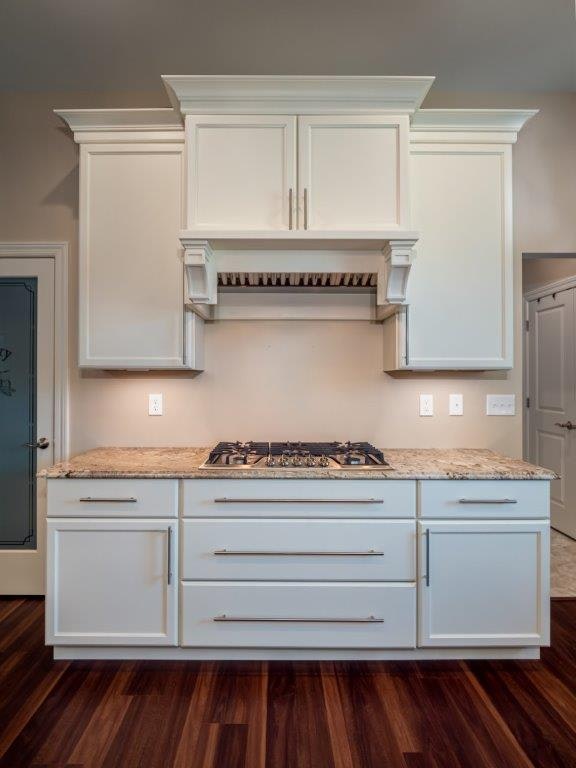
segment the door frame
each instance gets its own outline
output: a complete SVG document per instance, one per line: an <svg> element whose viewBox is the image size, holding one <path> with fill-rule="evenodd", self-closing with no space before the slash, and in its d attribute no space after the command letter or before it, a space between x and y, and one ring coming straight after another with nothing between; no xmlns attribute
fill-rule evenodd
<svg viewBox="0 0 576 768"><path fill-rule="evenodd" d="M68 293L68 242L0 242L0 259L6 258L39 259L44 258L53 260L55 280L54 289L54 397L53 409L54 425L53 446L54 462L61 461L69 457L69 368L68 364L69 346Z"/></svg>
<svg viewBox="0 0 576 768"><path fill-rule="evenodd" d="M558 292L576 288L576 275L551 282L530 290L523 294L523 310L522 317L523 339L523 368L522 375L524 396L522 404L523 418L523 453L525 460L531 461L530 450L530 409L527 405L528 400L533 396L530 390L530 378L529 373L531 363L529 349L529 335L532 330L528 326L530 302L537 300Z"/></svg>

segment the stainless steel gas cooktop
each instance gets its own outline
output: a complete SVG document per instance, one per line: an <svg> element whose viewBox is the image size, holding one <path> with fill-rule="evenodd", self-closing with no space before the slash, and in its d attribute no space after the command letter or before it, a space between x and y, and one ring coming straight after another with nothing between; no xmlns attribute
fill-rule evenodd
<svg viewBox="0 0 576 768"><path fill-rule="evenodd" d="M357 469L361 470L376 469L389 466L380 450L365 442L330 442L326 443L304 442L241 442L221 442L211 451L208 458L201 468L276 468L304 468Z"/></svg>

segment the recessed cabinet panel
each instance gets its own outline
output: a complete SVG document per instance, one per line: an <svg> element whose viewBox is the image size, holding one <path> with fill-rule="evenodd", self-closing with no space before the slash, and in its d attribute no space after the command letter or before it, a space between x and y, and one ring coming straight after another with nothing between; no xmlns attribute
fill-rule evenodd
<svg viewBox="0 0 576 768"><path fill-rule="evenodd" d="M407 227L408 210L407 181L407 142L408 120L407 116L312 116L299 118L299 227L303 229L326 230L374 230Z"/></svg>
<svg viewBox="0 0 576 768"><path fill-rule="evenodd" d="M547 522L515 522L511 521L467 522L428 521L419 523L420 598L419 603L419 645L446 647L481 646L531 646L546 645L549 641L549 526Z"/></svg>
<svg viewBox="0 0 576 768"><path fill-rule="evenodd" d="M210 228L214 229L273 230L286 230L295 225L295 212L290 213L290 203L295 204L296 184L296 118L288 116L268 116L264 115L242 116L187 116L186 122L189 180L188 227L192 229Z"/></svg>
<svg viewBox="0 0 576 768"><path fill-rule="evenodd" d="M411 270L407 296L409 311L399 321L407 323L407 360L400 366L412 369L496 369L512 367L512 320L511 147L506 145L443 144L413 144L411 152L411 184L412 226L421 233L416 247L417 257Z"/></svg>
<svg viewBox="0 0 576 768"><path fill-rule="evenodd" d="M182 144L83 144L81 150L80 278L80 365L86 367L115 368L184 368L184 345L183 268L181 247L178 237L182 222L182 191L183 185Z"/></svg>
<svg viewBox="0 0 576 768"><path fill-rule="evenodd" d="M49 519L48 524L48 566L46 643L60 645L176 645L177 565L177 523L164 520L67 520Z"/></svg>

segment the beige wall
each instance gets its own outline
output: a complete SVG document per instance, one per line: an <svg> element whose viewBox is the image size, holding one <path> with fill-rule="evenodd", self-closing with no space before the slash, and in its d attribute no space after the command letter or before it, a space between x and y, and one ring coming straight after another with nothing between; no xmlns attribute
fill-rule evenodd
<svg viewBox="0 0 576 768"><path fill-rule="evenodd" d="M368 439L381 446L486 446L518 456L521 452L521 413L514 418L488 418L483 415L486 392L521 392L521 356L517 347L517 367L511 373L392 378L382 373L381 328L370 323L302 322L219 323L207 329L207 371L199 376L175 375L80 373L76 366L77 147L50 110L54 107L119 106L163 106L146 94L62 94L13 94L0 97L0 241L67 240L71 245L71 322L72 326L71 413L71 439L72 453L97 445L202 445L220 439L269 438L318 439ZM479 96L435 95L426 106L540 106L543 112L525 128L515 149L516 297L521 297L520 251L576 250L574 206L576 191L576 95L551 94L492 98ZM417 393L430 392L435 395L436 417L423 419L417 416ZM165 417L147 417L148 392L163 392L165 399ZM464 393L465 416L447 417L448 393ZM517 344L520 336L520 304L517 300Z"/></svg>
<svg viewBox="0 0 576 768"><path fill-rule="evenodd" d="M546 257L548 258L527 259L523 259L522 270L523 292L525 293L530 290L565 278L576 276L576 258L562 258Z"/></svg>

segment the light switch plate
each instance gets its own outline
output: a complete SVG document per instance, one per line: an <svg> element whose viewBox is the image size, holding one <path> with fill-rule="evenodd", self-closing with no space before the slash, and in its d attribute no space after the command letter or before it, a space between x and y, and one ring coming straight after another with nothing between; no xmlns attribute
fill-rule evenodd
<svg viewBox="0 0 576 768"><path fill-rule="evenodd" d="M491 416L515 416L515 395L511 394L505 395L486 395L486 415Z"/></svg>
<svg viewBox="0 0 576 768"><path fill-rule="evenodd" d="M459 416L463 415L463 395L458 393L449 394L449 415L455 416Z"/></svg>
<svg viewBox="0 0 576 768"><path fill-rule="evenodd" d="M163 394L149 394L149 402L148 415L153 416L159 416L163 415Z"/></svg>
<svg viewBox="0 0 576 768"><path fill-rule="evenodd" d="M419 410L420 416L433 416L434 412L433 394L420 394L419 398L420 408Z"/></svg>

